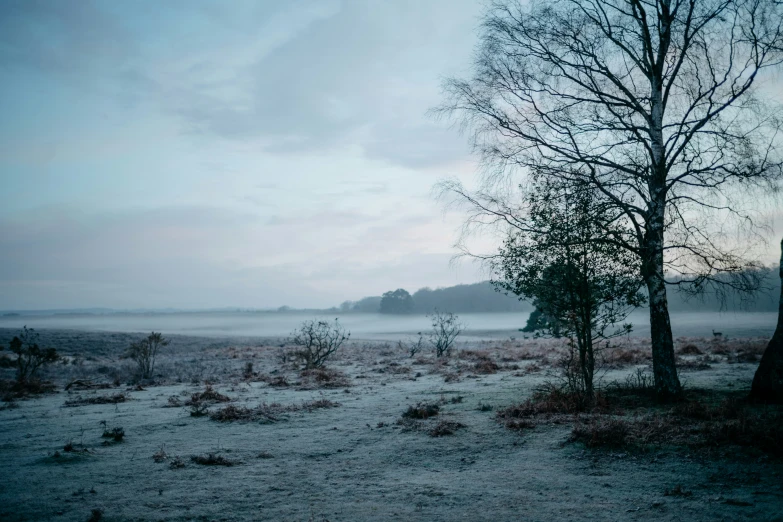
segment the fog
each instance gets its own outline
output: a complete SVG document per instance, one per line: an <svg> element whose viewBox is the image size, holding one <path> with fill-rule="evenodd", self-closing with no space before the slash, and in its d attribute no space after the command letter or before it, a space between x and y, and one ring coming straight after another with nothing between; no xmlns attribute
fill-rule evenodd
<svg viewBox="0 0 783 522"><path fill-rule="evenodd" d="M68 329L93 331L138 332L160 331L167 335L227 336L246 337L285 337L304 320L316 317L330 320L337 318L352 335L352 339L383 340L394 341L407 338L428 330L430 326L428 318L424 315L355 314L312 315L301 313L249 312L204 313L67 315L0 317L0 328L21 328L25 325L37 329ZM715 329L728 337L772 336L778 315L773 312L730 312L726 313L708 312L682 312L673 314L671 318L674 336L710 337ZM467 326L462 337L494 339L526 336L519 331L527 322L528 312L491 313L459 314L459 320ZM649 320L646 310L637 310L628 319L635 326L631 336L649 337Z"/></svg>

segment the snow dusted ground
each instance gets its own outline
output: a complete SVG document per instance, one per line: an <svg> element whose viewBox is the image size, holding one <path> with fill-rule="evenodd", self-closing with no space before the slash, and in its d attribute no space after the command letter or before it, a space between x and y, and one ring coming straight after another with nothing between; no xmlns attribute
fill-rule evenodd
<svg viewBox="0 0 783 522"><path fill-rule="evenodd" d="M427 520L695 520L783 520L783 463L762 454L733 451L706 454L676 447L629 451L590 450L569 440L572 424L552 421L518 434L496 422L494 410L528 399L535 387L552 378L555 341L472 342L458 348L484 353L501 368L494 374L478 374L476 358L468 353L438 365L430 353L414 359L392 343L352 343L329 366L346 374L350 385L324 389L305 384L285 358L277 341L177 338L160 364L161 379L138 390L125 383L128 362L117 359L128 339L100 333L41 332L60 341L72 363L49 368L44 376L59 383L59 393L18 401L0 410L0 520L88 520L93 509L101 509L105 520ZM210 412L229 405L254 407L265 402L292 406L323 398L340 404L336 407L280 413L276 421L218 422L206 416L192 417L188 406L172 406L205 389L204 379L233 402L210 405ZM738 346L759 346L763 340L736 340L726 356L707 355L709 368L682 374L687 387L741 392L748 389L757 363L736 356ZM414 429L397 423L405 409L420 402L439 403L441 414ZM77 377L95 382L123 381L110 389L63 391L63 384ZM126 392L129 401L67 407L64 402ZM450 436L431 437L427 430L444 419L465 425ZM211 454L233 461L233 466L204 466L191 461L191 456ZM608 370L603 382L621 380L644 360ZM102 437L105 428L122 427L126 435L120 443ZM715 340L681 339L679 344L694 343L706 352ZM290 386L270 386L275 377L285 377ZM644 353L644 342L636 339L629 348ZM243 375L246 362L253 362L253 375ZM171 466L178 455L185 467ZM63 450L70 440L75 451Z"/></svg>

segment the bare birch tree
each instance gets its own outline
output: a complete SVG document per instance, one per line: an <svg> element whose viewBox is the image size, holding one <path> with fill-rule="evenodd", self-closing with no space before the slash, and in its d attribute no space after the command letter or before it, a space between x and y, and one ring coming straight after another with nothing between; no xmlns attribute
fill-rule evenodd
<svg viewBox="0 0 783 522"><path fill-rule="evenodd" d="M620 212L629 235L605 237L638 257L649 298L655 384L660 399L675 399L681 395L667 303L666 276L692 291L704 291L711 283L722 283L737 291L754 291L758 283L753 274L753 239L761 239L755 210L746 197L756 187L776 188L782 178L780 109L758 91L759 78L783 60L783 3L772 0L536 0L498 0L490 5L482 25L473 78L446 81L447 101L436 111L457 119L473 132L474 143L486 166L485 187L508 179L509 172L533 172L558 179L592 184ZM744 227L740 240L730 241L728 224Z"/></svg>

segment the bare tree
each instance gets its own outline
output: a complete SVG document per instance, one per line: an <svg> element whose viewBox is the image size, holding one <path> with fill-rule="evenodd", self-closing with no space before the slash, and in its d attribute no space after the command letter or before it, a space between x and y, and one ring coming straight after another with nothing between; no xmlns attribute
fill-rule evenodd
<svg viewBox="0 0 783 522"><path fill-rule="evenodd" d="M126 356L132 359L137 363L139 371L139 376L143 379L147 379L153 377L155 362L156 358L161 348L168 345L170 341L164 338L161 333L153 332L145 338L131 344L126 351Z"/></svg>
<svg viewBox="0 0 783 522"><path fill-rule="evenodd" d="M763 240L756 211L748 204L744 188L777 187L783 176L780 145L780 110L758 96L757 79L783 59L783 3L770 0L534 0L498 0L489 7L482 25L474 76L469 80L451 79L445 85L448 101L436 112L456 117L473 132L474 144L487 166L484 188L502 186L509 173L531 171L554 178L591 184L622 212L621 223L631 234L616 236L609 231L605 237L638 257L649 297L655 385L660 399L675 399L682 394L675 363L667 300L666 277L697 293L718 282L738 291L754 292L759 282L752 271L754 246ZM744 231L732 241L734 225Z"/></svg>
<svg viewBox="0 0 783 522"><path fill-rule="evenodd" d="M305 321L291 334L290 342L302 348L295 353L297 357L305 363L305 369L321 368L328 358L332 356L350 336L350 332L346 332L337 319L333 323L323 320L311 320Z"/></svg>
<svg viewBox="0 0 783 522"><path fill-rule="evenodd" d="M779 314L776 329L763 355L758 368L754 376L750 395L752 399L768 402L783 403L783 286L782 284L779 305ZM779 276L783 285L783 241L781 241L781 257L779 269Z"/></svg>
<svg viewBox="0 0 783 522"><path fill-rule="evenodd" d="M458 316L450 312L442 312L435 310L432 314L427 316L431 321L432 329L429 335L429 341L435 349L436 357L441 357L450 355L455 340L464 329L465 325L458 321Z"/></svg>

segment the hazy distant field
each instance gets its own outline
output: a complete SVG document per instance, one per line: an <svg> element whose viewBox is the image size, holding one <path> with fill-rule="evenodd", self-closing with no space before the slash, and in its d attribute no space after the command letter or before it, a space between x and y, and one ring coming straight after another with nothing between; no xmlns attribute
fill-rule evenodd
<svg viewBox="0 0 783 522"><path fill-rule="evenodd" d="M24 325L38 329L68 329L92 331L137 332L161 331L167 334L206 336L271 337L285 337L302 321L312 316L304 313L227 313L122 314L100 315L68 315L0 317L0 328L19 329ZM675 336L712 336L712 330L721 331L724 336L735 337L771 336L777 320L776 313L758 313L672 312L671 319ZM398 340L429 328L429 321L424 315L399 316L375 314L347 314L338 317L354 339ZM523 336L518 330L526 324L528 313L485 313L481 314L461 314L460 319L468 326L464 336L494 339ZM631 315L630 321L635 325L633 335L643 337L650 336L646 309ZM334 316L323 316L331 320Z"/></svg>

